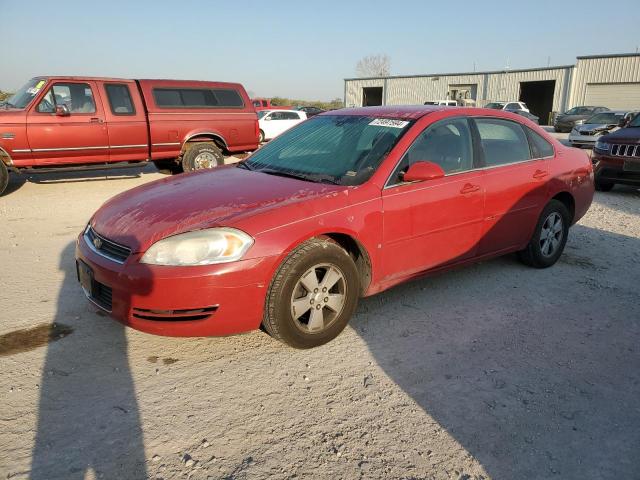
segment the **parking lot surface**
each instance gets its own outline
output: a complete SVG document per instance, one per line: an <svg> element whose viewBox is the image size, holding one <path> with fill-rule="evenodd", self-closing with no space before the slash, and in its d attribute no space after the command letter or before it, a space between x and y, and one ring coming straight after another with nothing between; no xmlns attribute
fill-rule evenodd
<svg viewBox="0 0 640 480"><path fill-rule="evenodd" d="M349 327L331 344L309 351L292 350L259 331L227 338L163 338L126 329L89 305L77 284L74 261L74 240L95 210L109 197L135 186L163 177L151 165L139 171L33 177L35 182L12 181L7 194L0 198L0 432L0 478L68 479L207 478L249 479L268 478L420 479L541 478L576 479L638 478L640 470L640 306L640 192L619 186L609 193L597 193L591 211L571 231L566 250L557 265L544 271L527 268L510 256L406 284L362 301Z"/></svg>

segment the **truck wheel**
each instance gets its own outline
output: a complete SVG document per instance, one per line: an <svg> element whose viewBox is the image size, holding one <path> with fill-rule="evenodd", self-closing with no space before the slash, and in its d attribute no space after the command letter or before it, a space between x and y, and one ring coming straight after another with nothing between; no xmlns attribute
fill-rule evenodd
<svg viewBox="0 0 640 480"><path fill-rule="evenodd" d="M557 200L551 200L543 210L540 216L533 235L529 243L526 248L518 253L520 260L525 264L537 268L546 268L551 266L557 262L563 251L567 240L570 221L570 216L567 209L563 203Z"/></svg>
<svg viewBox="0 0 640 480"><path fill-rule="evenodd" d="M224 157L221 151L214 143L208 142L194 144L183 156L182 162L182 166L185 172L188 172L207 168L210 169L224 164Z"/></svg>
<svg viewBox="0 0 640 480"><path fill-rule="evenodd" d="M306 349L324 344L335 338L345 327L357 307L360 289L358 272L352 259L347 252L335 243L327 239L315 238L302 243L289 254L275 273L266 298L263 326L271 336L295 348Z"/></svg>
<svg viewBox="0 0 640 480"><path fill-rule="evenodd" d="M2 160L0 160L0 196L4 192L8 184L9 177L9 173L6 167L6 166Z"/></svg>

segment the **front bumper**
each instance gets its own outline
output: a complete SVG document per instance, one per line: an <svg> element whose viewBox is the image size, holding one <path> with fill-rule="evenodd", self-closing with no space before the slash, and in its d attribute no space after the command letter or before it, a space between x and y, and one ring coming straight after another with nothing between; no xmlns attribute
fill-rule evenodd
<svg viewBox="0 0 640 480"><path fill-rule="evenodd" d="M600 135L582 135L573 131L569 135L568 139L572 146L576 147L587 148L593 148L596 142Z"/></svg>
<svg viewBox="0 0 640 480"><path fill-rule="evenodd" d="M597 181L638 186L640 186L640 158L634 158L616 157L594 150L594 154L592 160L594 164L594 174Z"/></svg>
<svg viewBox="0 0 640 480"><path fill-rule="evenodd" d="M124 264L118 264L96 253L88 247L81 233L76 243L76 260L83 262L90 268L98 293L94 299L91 293L85 292L92 302L123 324L144 332L168 336L222 336L258 329L262 320L266 291L275 267L276 257L266 257L215 265L191 267L174 267L139 264L140 254L132 254ZM102 295L110 290L110 303Z"/></svg>

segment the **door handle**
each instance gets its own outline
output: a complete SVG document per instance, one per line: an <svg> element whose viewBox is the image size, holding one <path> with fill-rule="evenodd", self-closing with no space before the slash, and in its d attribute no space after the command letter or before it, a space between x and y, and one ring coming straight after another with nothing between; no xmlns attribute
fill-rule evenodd
<svg viewBox="0 0 640 480"><path fill-rule="evenodd" d="M479 191L480 190L480 186L474 184L468 183L464 185L460 191L461 194L467 194Z"/></svg>
<svg viewBox="0 0 640 480"><path fill-rule="evenodd" d="M90 117L90 122L93 123L103 123L103 120L97 117L92 117L91 119Z"/></svg>
<svg viewBox="0 0 640 480"><path fill-rule="evenodd" d="M541 179L549 175L549 172L547 171L538 169L538 170L535 171L532 178Z"/></svg>

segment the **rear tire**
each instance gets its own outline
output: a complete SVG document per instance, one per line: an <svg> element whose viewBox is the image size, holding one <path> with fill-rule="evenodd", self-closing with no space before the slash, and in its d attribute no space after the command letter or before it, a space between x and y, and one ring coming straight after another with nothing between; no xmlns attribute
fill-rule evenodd
<svg viewBox="0 0 640 480"><path fill-rule="evenodd" d="M345 327L356 309L360 290L360 283L357 269L352 259L345 250L329 239L314 238L301 244L288 255L275 273L266 298L263 326L270 335L294 348L305 349L315 347L326 343L335 338Z"/></svg>
<svg viewBox="0 0 640 480"><path fill-rule="evenodd" d="M612 190L615 184L612 182L601 181L596 178L594 184L596 192L597 191L603 192L607 192Z"/></svg>
<svg viewBox="0 0 640 480"><path fill-rule="evenodd" d="M1 196L6 189L8 184L9 177L9 173L7 168L3 161L0 158L0 194Z"/></svg>
<svg viewBox="0 0 640 480"><path fill-rule="evenodd" d="M542 212L535 228L534 233L529 243L526 248L518 253L519 258L525 264L537 268L546 268L554 265L562 254L567 240L569 227L571 220L569 212L563 203L557 200L551 200L545 207Z"/></svg>
<svg viewBox="0 0 640 480"><path fill-rule="evenodd" d="M259 143L263 143L265 140L265 136L264 131L260 130L259 135Z"/></svg>
<svg viewBox="0 0 640 480"><path fill-rule="evenodd" d="M183 156L182 165L184 171L189 172L204 169L209 169L224 165L224 157L221 150L212 142L203 142L201 143L197 143L190 147Z"/></svg>

